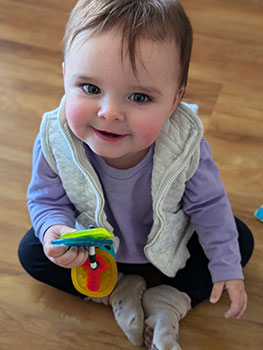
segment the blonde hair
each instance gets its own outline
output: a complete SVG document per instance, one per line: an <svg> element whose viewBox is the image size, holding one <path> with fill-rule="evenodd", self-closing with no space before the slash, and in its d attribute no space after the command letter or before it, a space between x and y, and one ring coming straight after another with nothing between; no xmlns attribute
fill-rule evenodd
<svg viewBox="0 0 263 350"><path fill-rule="evenodd" d="M86 30L92 30L92 33L101 33L116 27L121 29L123 34L122 39L122 51L124 42L128 44L128 50L132 66L136 73L135 56L136 58L136 43L139 38L145 38L160 42L164 41L173 40L180 51L181 72L180 83L180 87L186 87L192 47L192 29L191 24L182 6L178 0L79 0L73 9L67 24L64 39L64 56L69 50L73 41L78 34Z"/></svg>

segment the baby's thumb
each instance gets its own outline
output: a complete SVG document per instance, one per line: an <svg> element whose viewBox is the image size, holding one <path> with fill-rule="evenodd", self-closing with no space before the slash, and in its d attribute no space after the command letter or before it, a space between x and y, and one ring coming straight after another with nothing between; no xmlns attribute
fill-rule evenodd
<svg viewBox="0 0 263 350"><path fill-rule="evenodd" d="M210 302L212 303L216 303L220 299L223 292L224 286L224 282L217 282L215 283L214 283L212 291L210 297Z"/></svg>
<svg viewBox="0 0 263 350"><path fill-rule="evenodd" d="M65 225L61 226L60 231L59 233L62 234L73 232L77 231L76 229L68 226L63 226Z"/></svg>

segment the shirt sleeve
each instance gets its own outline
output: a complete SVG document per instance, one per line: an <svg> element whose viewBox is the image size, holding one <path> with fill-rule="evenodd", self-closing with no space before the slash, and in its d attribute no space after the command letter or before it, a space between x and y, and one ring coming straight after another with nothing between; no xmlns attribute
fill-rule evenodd
<svg viewBox="0 0 263 350"><path fill-rule="evenodd" d="M36 235L43 243L43 236L45 232L50 226L58 224L74 227L75 225L75 208L68 198L61 181L59 177L49 166L43 154L39 133L34 143L33 152L32 177L27 191L28 203L28 208L31 220Z"/></svg>
<svg viewBox="0 0 263 350"><path fill-rule="evenodd" d="M244 278L240 261L241 259L238 241L238 234L234 218L228 198L221 180L218 168L212 157L212 153L207 141L203 138L201 142L199 167L191 179L187 181L183 201L184 211L191 217L191 221L194 226L199 238L200 243L203 248L205 253L209 260L209 267L213 282L227 280Z"/></svg>

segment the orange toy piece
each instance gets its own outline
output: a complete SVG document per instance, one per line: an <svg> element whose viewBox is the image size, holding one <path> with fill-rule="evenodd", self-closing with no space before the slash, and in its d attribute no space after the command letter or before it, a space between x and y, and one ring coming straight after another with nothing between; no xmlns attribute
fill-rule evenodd
<svg viewBox="0 0 263 350"><path fill-rule="evenodd" d="M99 266L95 269L92 269L90 263L89 259L81 266L75 267L71 269L71 275L74 287L81 293L87 296L94 297L102 297L110 294L117 282L117 267L115 259L111 254L106 251L102 249L96 248L96 260Z"/></svg>

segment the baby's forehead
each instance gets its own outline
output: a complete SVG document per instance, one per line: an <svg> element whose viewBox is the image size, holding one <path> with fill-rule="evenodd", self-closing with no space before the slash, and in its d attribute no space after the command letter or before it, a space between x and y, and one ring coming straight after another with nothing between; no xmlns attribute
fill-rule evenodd
<svg viewBox="0 0 263 350"><path fill-rule="evenodd" d="M156 62L162 60L163 67L165 68L166 64L166 60L171 58L174 62L178 64L180 59L180 51L177 44L174 40L155 40L145 35L138 37L135 42L134 48L132 52L129 46L128 38L124 36L122 31L118 28L113 28L113 29L101 32L95 32L91 30L87 30L83 31L76 36L66 54L70 53L73 55L79 55L79 50L85 51L85 50L90 50L90 44L91 44L94 52L99 55L107 55L113 48L113 44L115 51L122 62L128 59L136 72L137 66L141 65L147 68L147 64Z"/></svg>
<svg viewBox="0 0 263 350"><path fill-rule="evenodd" d="M192 47L192 26L182 6L179 1L149 0L123 1L117 0L79 0L73 9L67 23L63 41L64 45L64 51L65 57L77 36L88 29L94 32L100 32L118 27L123 33L123 44L128 41L127 45L131 63L135 71L136 69L135 59L137 52L136 46L139 38L145 36L160 42L165 41L178 44L180 52L180 63L182 72L180 85L186 86Z"/></svg>
<svg viewBox="0 0 263 350"><path fill-rule="evenodd" d="M163 82L164 79L173 80L180 76L180 64L179 53L175 45L171 42L154 41L147 38L141 38L136 44L134 65L131 60L127 43L123 41L122 33L119 31L109 31L101 33L82 33L76 36L68 53L69 58L66 62L66 65L71 65L71 70L75 71L77 66L83 73L85 70L89 72L89 75L100 75L100 71L106 70L121 71L127 79L133 80L153 82Z"/></svg>

